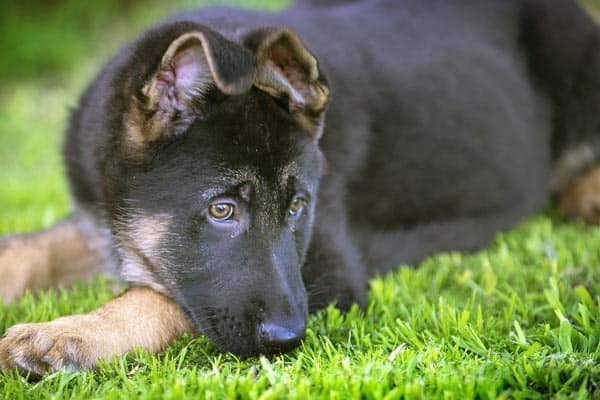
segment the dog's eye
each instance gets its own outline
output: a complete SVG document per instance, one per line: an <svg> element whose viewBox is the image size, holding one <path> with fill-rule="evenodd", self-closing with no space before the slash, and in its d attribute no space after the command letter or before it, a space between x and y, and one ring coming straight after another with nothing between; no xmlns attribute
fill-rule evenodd
<svg viewBox="0 0 600 400"><path fill-rule="evenodd" d="M306 203L306 199L303 198L299 196L295 196L292 200L288 209L289 215L294 216L301 212Z"/></svg>
<svg viewBox="0 0 600 400"><path fill-rule="evenodd" d="M231 220L234 214L235 208L233 204L227 203L216 203L210 205L208 209L209 214L211 218L217 222L223 222Z"/></svg>

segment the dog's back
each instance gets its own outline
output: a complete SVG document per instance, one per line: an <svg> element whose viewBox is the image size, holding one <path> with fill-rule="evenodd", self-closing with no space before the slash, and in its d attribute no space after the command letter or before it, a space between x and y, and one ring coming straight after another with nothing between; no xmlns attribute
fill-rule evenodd
<svg viewBox="0 0 600 400"><path fill-rule="evenodd" d="M177 17L211 25L236 27L227 33L235 35L256 25L292 26L316 54L331 83L333 96L321 144L329 164L320 203L323 207L340 197L336 212L345 215L371 271L382 271L403 262L413 262L434 251L477 248L488 241L497 230L507 227L540 207L552 192L564 190L571 178L583 169L591 160L560 162L569 149L593 148L598 134L598 77L598 34L596 26L575 3L531 0L499 1L380 1L300 1L290 10L280 14L232 13L230 9L211 9Z"/></svg>

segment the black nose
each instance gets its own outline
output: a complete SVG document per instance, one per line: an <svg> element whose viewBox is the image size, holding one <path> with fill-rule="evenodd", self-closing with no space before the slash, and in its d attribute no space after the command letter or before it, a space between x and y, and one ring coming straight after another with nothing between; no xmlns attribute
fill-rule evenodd
<svg viewBox="0 0 600 400"><path fill-rule="evenodd" d="M306 324L303 322L294 324L288 323L263 322L258 325L258 338L260 343L269 354L286 352L298 346L305 337Z"/></svg>

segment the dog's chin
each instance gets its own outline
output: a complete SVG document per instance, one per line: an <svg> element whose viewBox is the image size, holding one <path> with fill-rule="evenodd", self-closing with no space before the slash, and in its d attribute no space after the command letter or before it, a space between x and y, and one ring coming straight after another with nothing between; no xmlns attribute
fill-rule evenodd
<svg viewBox="0 0 600 400"><path fill-rule="evenodd" d="M213 340L211 337L207 335L210 341L217 346L220 352L225 353L230 353L242 359L260 356L262 355L270 357L288 352L294 349L288 349L285 351L274 349L269 349L254 341L240 341L239 338L220 336L219 341Z"/></svg>
<svg viewBox="0 0 600 400"><path fill-rule="evenodd" d="M275 348L268 348L262 345L258 339L259 335L256 327L251 324L245 324L223 323L215 319L213 315L202 316L192 313L194 323L198 331L207 337L211 343L215 345L221 353L231 353L243 359L262 355L269 356L280 354L291 350L282 351Z"/></svg>
<svg viewBox="0 0 600 400"><path fill-rule="evenodd" d="M219 315L215 312L210 311L204 312L193 311L188 309L187 313L189 317L193 322L197 331L202 334L223 353L231 353L243 358L250 357L263 354L258 347L253 330L246 326L242 323L236 322L234 318Z"/></svg>
<svg viewBox="0 0 600 400"><path fill-rule="evenodd" d="M242 359L264 355L270 356L274 354L259 344L255 338L256 335L252 333L242 334L238 332L217 332L213 330L209 330L201 329L200 331L218 348L221 353L230 353Z"/></svg>
<svg viewBox="0 0 600 400"><path fill-rule="evenodd" d="M257 346L252 344L247 343L243 343L227 342L229 343L216 344L220 352L225 353L229 353L234 355L242 359L256 357L263 355L269 356L273 354L266 352L266 349L261 349Z"/></svg>

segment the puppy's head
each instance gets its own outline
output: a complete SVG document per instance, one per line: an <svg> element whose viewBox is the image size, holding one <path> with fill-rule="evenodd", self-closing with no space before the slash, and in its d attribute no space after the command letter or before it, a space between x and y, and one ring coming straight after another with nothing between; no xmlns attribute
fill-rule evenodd
<svg viewBox="0 0 600 400"><path fill-rule="evenodd" d="M112 82L113 87L127 105L113 140L115 144L106 166L112 179L104 179L112 223L121 253L124 277L132 282L147 285L173 296L201 331L223 350L245 355L285 351L296 346L304 335L307 317L307 296L302 281L301 270L310 241L322 162L318 146L329 90L315 58L292 31L267 28L250 31L233 41L201 25L179 22L154 29L133 46Z"/></svg>

